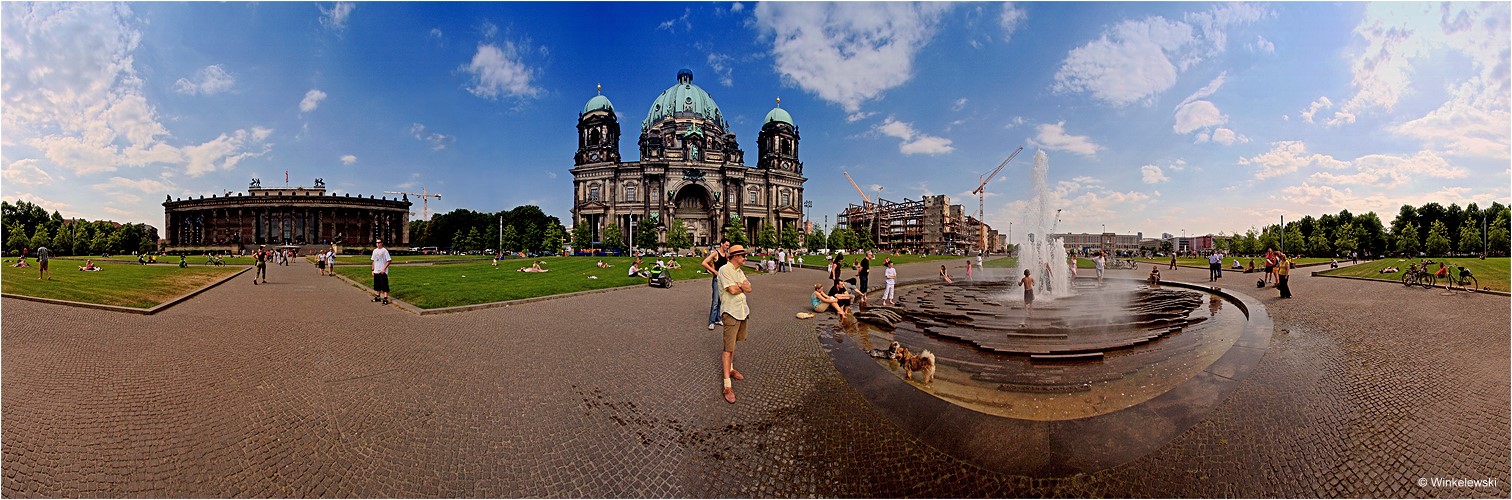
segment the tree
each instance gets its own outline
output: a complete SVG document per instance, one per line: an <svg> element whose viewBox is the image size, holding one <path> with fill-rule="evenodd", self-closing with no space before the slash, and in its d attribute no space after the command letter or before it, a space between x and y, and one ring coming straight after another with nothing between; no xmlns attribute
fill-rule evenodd
<svg viewBox="0 0 1512 500"><path fill-rule="evenodd" d="M692 237L685 224L681 219L671 218L667 234L667 245L677 252L684 248L688 248L692 247Z"/></svg>
<svg viewBox="0 0 1512 500"><path fill-rule="evenodd" d="M1447 255L1451 249L1451 242L1448 237L1448 233L1447 224L1442 220L1435 220L1430 227L1429 233L1424 245L1425 249L1430 255L1437 256Z"/></svg>
<svg viewBox="0 0 1512 500"><path fill-rule="evenodd" d="M1395 234L1396 240L1396 248L1398 252L1409 257L1416 256L1419 251L1419 241L1417 237L1417 229L1415 224L1410 222L1401 227L1400 234Z"/></svg>
<svg viewBox="0 0 1512 500"><path fill-rule="evenodd" d="M1352 223L1347 223L1335 229L1334 248L1340 253L1355 251L1359 249L1359 240L1357 234L1357 230Z"/></svg>
<svg viewBox="0 0 1512 500"><path fill-rule="evenodd" d="M539 246L543 240L543 233L537 222L529 222L525 224L525 229L520 236L520 244L521 250L534 252L542 249Z"/></svg>
<svg viewBox="0 0 1512 500"><path fill-rule="evenodd" d="M851 234L854 239L855 248L860 249L874 249L876 245L872 240L871 235L869 231L861 230L863 231L851 231Z"/></svg>
<svg viewBox="0 0 1512 500"><path fill-rule="evenodd" d="M8 251L18 254L24 248L28 248L31 246L29 238L25 235L24 228L19 222L12 222L6 232L7 236L5 243Z"/></svg>
<svg viewBox="0 0 1512 500"><path fill-rule="evenodd" d="M853 237L850 230L842 226L837 226L833 228L829 237L829 248L839 251L848 250L855 248Z"/></svg>
<svg viewBox="0 0 1512 500"><path fill-rule="evenodd" d="M820 229L816 228L807 236L806 241L808 249L812 252L817 252L822 250L828 248L828 239Z"/></svg>
<svg viewBox="0 0 1512 500"><path fill-rule="evenodd" d="M1498 255L1504 255L1508 252L1509 246L1509 232L1512 232L1509 228L1509 221L1507 212L1503 211L1496 216L1492 221L1487 232L1487 239L1489 248L1494 249L1488 252Z"/></svg>
<svg viewBox="0 0 1512 500"><path fill-rule="evenodd" d="M1459 252L1469 254L1478 254L1484 249L1484 243L1481 235L1480 228L1475 224L1467 223L1462 225L1459 237L1458 248Z"/></svg>
<svg viewBox="0 0 1512 500"><path fill-rule="evenodd" d="M580 250L591 248L593 244L592 235L592 229L587 225L581 223L574 225L572 244L575 250L582 251Z"/></svg>
<svg viewBox="0 0 1512 500"><path fill-rule="evenodd" d="M460 251L464 249L463 247L465 243L466 233L461 229L457 229L454 234L450 242L450 250L455 251Z"/></svg>
<svg viewBox="0 0 1512 500"><path fill-rule="evenodd" d="M1325 234L1325 230L1321 224L1315 224L1312 237L1308 239L1307 247L1308 251L1307 254L1316 257L1332 256L1333 254L1329 240Z"/></svg>
<svg viewBox="0 0 1512 500"><path fill-rule="evenodd" d="M601 243L605 249L623 250L625 247L624 239L619 226L615 223L609 223L603 230Z"/></svg>
<svg viewBox="0 0 1512 500"><path fill-rule="evenodd" d="M1285 251L1290 252L1289 255L1299 255L1305 252L1306 241L1300 229L1300 225L1294 224L1285 232Z"/></svg>
<svg viewBox="0 0 1512 500"><path fill-rule="evenodd" d="M1380 217L1373 212L1368 212L1363 215L1355 217L1352 222L1357 228L1357 234L1358 244L1363 254L1380 256L1385 254L1389 240Z"/></svg>
<svg viewBox="0 0 1512 500"><path fill-rule="evenodd" d="M465 249L471 251L477 251L485 248L485 243L481 232L478 227L475 226L470 228L466 237Z"/></svg>
<svg viewBox="0 0 1512 500"><path fill-rule="evenodd" d="M724 229L724 237L730 241L732 245L747 245L746 235L739 222L738 218L732 218Z"/></svg>
<svg viewBox="0 0 1512 500"><path fill-rule="evenodd" d="M49 232L45 226L39 226L31 241L39 245L41 241L50 241L49 247L53 254L58 255L72 255L73 240L66 228L59 227L55 235L49 236Z"/></svg>
<svg viewBox="0 0 1512 500"><path fill-rule="evenodd" d="M562 227L558 224L551 224L546 228L541 245L541 250L551 255L555 255L561 252L565 235Z"/></svg>
<svg viewBox="0 0 1512 500"><path fill-rule="evenodd" d="M520 236L513 225L509 225L505 227L503 235L503 241L501 250L507 252L517 252L520 248Z"/></svg>
<svg viewBox="0 0 1512 500"><path fill-rule="evenodd" d="M776 247L779 243L776 230L770 220L765 220L757 235L755 242L756 246L763 249L770 249Z"/></svg>
<svg viewBox="0 0 1512 500"><path fill-rule="evenodd" d="M634 239L636 246L642 249L653 249L659 245L656 223L652 220L648 219L642 219L636 226Z"/></svg>
<svg viewBox="0 0 1512 500"><path fill-rule="evenodd" d="M785 225L781 231L780 244L781 247L787 249L797 249L799 246L799 233L794 225Z"/></svg>
<svg viewBox="0 0 1512 500"><path fill-rule="evenodd" d="M1172 241L1168 239L1163 239L1165 240L1160 240L1160 251L1163 253L1171 253L1173 250L1173 246Z"/></svg>

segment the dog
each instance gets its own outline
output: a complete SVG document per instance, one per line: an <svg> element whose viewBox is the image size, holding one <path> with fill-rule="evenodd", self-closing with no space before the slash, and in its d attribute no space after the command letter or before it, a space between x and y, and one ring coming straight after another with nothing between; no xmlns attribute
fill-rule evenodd
<svg viewBox="0 0 1512 500"><path fill-rule="evenodd" d="M906 347L899 346L894 354L892 359L898 362L905 370L905 377L911 381L913 371L919 371L923 373L924 383L927 384L931 383L934 375L936 366L935 357L930 351L926 350L917 355L912 354Z"/></svg>
<svg viewBox="0 0 1512 500"><path fill-rule="evenodd" d="M894 341L889 344L888 348L884 350L878 349L874 349L869 352L869 355L874 358L887 359L892 359L898 351L900 347L900 343Z"/></svg>

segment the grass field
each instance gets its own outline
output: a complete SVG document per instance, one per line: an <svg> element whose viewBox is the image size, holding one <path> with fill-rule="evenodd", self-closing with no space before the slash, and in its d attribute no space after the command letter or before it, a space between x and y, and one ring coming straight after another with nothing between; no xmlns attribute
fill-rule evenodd
<svg viewBox="0 0 1512 500"><path fill-rule="evenodd" d="M496 269L488 259L473 263L443 264L428 266L390 266L391 296L421 308L429 309L512 300L631 285L646 285L647 279L626 276L632 257L606 257L601 259L612 268L604 269L596 267L598 257L543 257L545 273L523 273L516 270L529 264L533 259L514 259L502 261ZM682 269L671 271L676 285L708 288L711 276L698 273L701 268L692 258L679 258ZM338 265L337 272L361 284L371 287L372 273L366 266ZM746 272L751 275L760 274L748 268Z"/></svg>
<svg viewBox="0 0 1512 500"><path fill-rule="evenodd" d="M50 259L51 280L40 280L35 260L30 260L31 268L14 268L7 264L3 271L3 289L5 293L99 304L141 308L153 307L241 270L242 266L192 266L182 269L173 264L140 265L95 261L104 270L97 272L85 272L77 271L84 259Z"/></svg>
<svg viewBox="0 0 1512 500"><path fill-rule="evenodd" d="M1436 262L1447 262L1453 274L1458 272L1456 266L1463 265L1475 275L1481 288L1505 292L1512 291L1509 283L1512 279L1511 258L1490 258L1483 260L1476 258L1430 258ZM1383 281L1400 282L1403 272L1394 273L1382 274L1380 270L1390 266L1404 270L1415 261L1393 258L1378 260L1357 265L1322 271L1323 275L1356 277ZM1430 269L1437 270L1437 264L1432 264Z"/></svg>
<svg viewBox="0 0 1512 500"><path fill-rule="evenodd" d="M392 257L394 264L416 263L446 261L476 261L491 262L492 257L485 255L401 255ZM344 265L369 265L371 261L371 254L365 255L338 255L336 259L338 267ZM517 257L513 257L506 260L529 262L529 259L521 259ZM312 262L316 261L314 256L302 257Z"/></svg>
<svg viewBox="0 0 1512 500"><path fill-rule="evenodd" d="M1206 257L1178 257L1177 261L1179 266L1197 267L1206 268L1209 264ZM1330 258L1322 258L1302 257L1292 259L1296 266L1329 262ZM1162 258L1136 258L1135 261L1145 264L1169 265L1170 257ZM1229 270L1235 257L1225 257L1223 265L1225 270ZM1257 268L1264 268L1263 258L1256 256L1255 260ZM1242 264L1247 266L1250 258L1246 257L1238 257Z"/></svg>

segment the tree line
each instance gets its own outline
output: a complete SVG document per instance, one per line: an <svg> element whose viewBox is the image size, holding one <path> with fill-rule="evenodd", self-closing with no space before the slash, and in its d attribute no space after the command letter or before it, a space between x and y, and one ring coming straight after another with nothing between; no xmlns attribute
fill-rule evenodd
<svg viewBox="0 0 1512 500"><path fill-rule="evenodd" d="M1494 201L1489 208L1482 209L1474 202L1462 208L1455 204L1445 207L1438 203L1428 203L1418 207L1403 205L1389 226L1383 224L1379 216L1372 212L1356 216L1347 210L1314 218L1310 215L1284 225L1272 224L1260 229L1253 228L1216 242L1219 248L1237 254L1261 254L1267 249L1285 249L1289 254L1316 257L1342 257L1357 252L1363 256L1379 257L1389 255L1416 256L1423 252L1431 256L1472 255L1507 256L1512 243L1508 238L1512 228L1512 209Z"/></svg>
<svg viewBox="0 0 1512 500"><path fill-rule="evenodd" d="M94 221L66 219L55 210L50 213L42 207L23 200L13 204L0 200L0 225L4 226L4 249L7 255L19 256L24 249L34 253L37 247L46 246L53 255L87 255L149 253L156 251L159 238L156 228L143 224L124 224L103 220Z"/></svg>
<svg viewBox="0 0 1512 500"><path fill-rule="evenodd" d="M526 252L555 254L561 251L566 239L566 234L558 217L547 215L536 205L523 205L510 210L490 213L461 209L433 216L429 221L419 220L410 222L410 240L412 246L425 247L430 246L463 252L479 252L487 250L500 250L507 253Z"/></svg>

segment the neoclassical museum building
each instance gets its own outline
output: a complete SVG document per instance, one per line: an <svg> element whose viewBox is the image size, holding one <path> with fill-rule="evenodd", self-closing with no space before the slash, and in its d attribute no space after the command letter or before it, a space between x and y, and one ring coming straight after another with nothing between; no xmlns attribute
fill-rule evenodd
<svg viewBox="0 0 1512 500"><path fill-rule="evenodd" d="M717 242L727 222L738 220L748 238L754 237L767 220L780 232L784 226L797 226L802 218L804 167L798 156L799 134L790 114L778 105L763 118L757 138L758 154L754 168L745 164L744 155L722 111L709 94L694 83L691 70L679 70L676 82L653 100L638 134L639 161L624 162L620 151L620 126L612 103L600 93L589 100L578 117L578 148L575 154L573 224L590 226L598 242L607 223L616 223L628 244L632 225L656 224L665 242L665 230L672 217L686 224L696 246Z"/></svg>
<svg viewBox="0 0 1512 500"><path fill-rule="evenodd" d="M314 187L262 187L259 179L253 179L246 193L184 199L167 199L163 204L165 211L164 245L171 248L236 248L246 245L321 245L333 243L342 245L369 246L377 239L383 239L386 245L396 247L408 244L409 210L412 204L405 196L399 199L327 194L323 179L317 179Z"/></svg>

